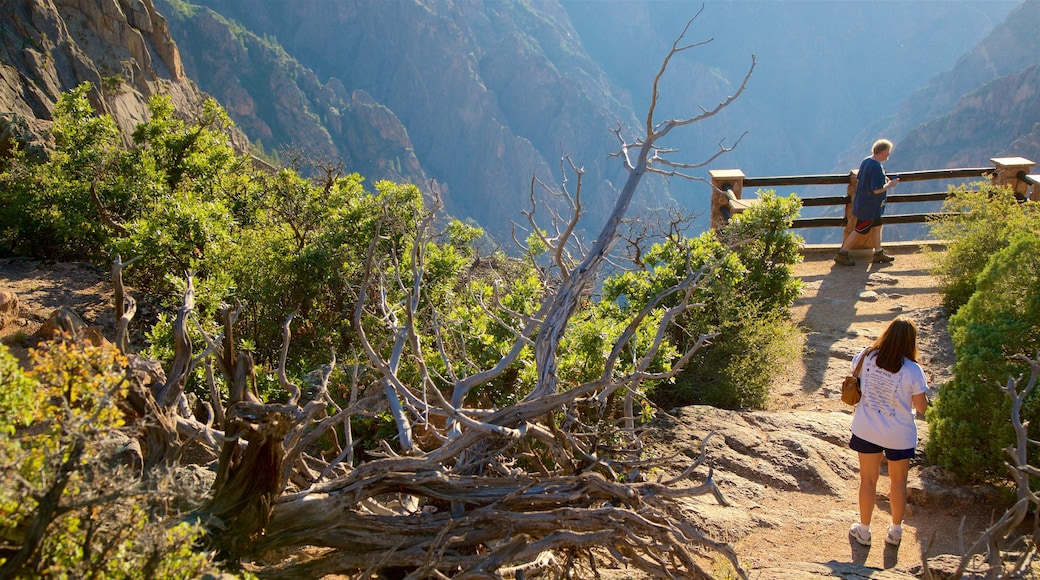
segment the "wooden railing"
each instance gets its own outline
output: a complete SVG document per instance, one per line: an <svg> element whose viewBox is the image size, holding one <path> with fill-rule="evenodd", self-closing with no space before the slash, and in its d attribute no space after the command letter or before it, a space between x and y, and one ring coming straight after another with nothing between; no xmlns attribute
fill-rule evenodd
<svg viewBox="0 0 1040 580"><path fill-rule="evenodd" d="M769 177L746 177L739 169L710 170L713 188L711 222L713 228L720 228L735 214L740 213L757 201L757 198L743 198L744 189L758 190L778 187L799 186L846 185L846 194L838 196L799 196L803 207L844 206L843 216L837 217L806 217L795 219L792 228L843 227L843 238L851 231L855 219L852 215L851 209L858 181L857 170L844 174ZM997 185L1009 185L1020 200L1040 201L1040 175L1030 174L1035 165L1033 161L1019 157L991 159L993 166L985 167L898 172L900 183L988 177ZM932 202L946 200L948 191L899 194L891 192L887 197L887 204L915 202ZM925 223L942 212L901 213L885 212L884 224Z"/></svg>

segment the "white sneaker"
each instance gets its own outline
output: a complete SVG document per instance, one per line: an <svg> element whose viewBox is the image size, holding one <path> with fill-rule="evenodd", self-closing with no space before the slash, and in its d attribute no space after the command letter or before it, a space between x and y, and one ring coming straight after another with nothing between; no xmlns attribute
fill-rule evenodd
<svg viewBox="0 0 1040 580"><path fill-rule="evenodd" d="M894 525L890 524L888 528L888 532L885 541L888 545L897 546L900 544L903 530L901 526L897 528Z"/></svg>
<svg viewBox="0 0 1040 580"><path fill-rule="evenodd" d="M860 523L856 523L851 526L849 532L850 536L858 543L865 546L871 546L871 533L868 526L865 526Z"/></svg>

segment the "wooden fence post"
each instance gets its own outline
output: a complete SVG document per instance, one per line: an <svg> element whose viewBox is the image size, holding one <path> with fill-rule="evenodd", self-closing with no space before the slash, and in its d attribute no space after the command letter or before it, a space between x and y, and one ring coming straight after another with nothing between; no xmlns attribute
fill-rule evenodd
<svg viewBox="0 0 1040 580"><path fill-rule="evenodd" d="M723 169L721 170L709 170L712 188L711 207L711 229L718 231L728 222L730 216L729 197L725 191L729 190L739 200L742 195L742 187L745 176L740 169Z"/></svg>
<svg viewBox="0 0 1040 580"><path fill-rule="evenodd" d="M859 169L853 169L849 174L849 188L845 191L849 198L844 209L846 212L846 226L841 233L841 244L849 236L856 227L856 217L852 212L852 206L856 199L856 188L859 184ZM865 238L849 249L856 249L871 248L875 247L870 242L869 238ZM884 223L884 218L882 218L882 223Z"/></svg>
<svg viewBox="0 0 1040 580"><path fill-rule="evenodd" d="M1020 157L1009 157L1005 158L990 158L996 168L996 173L993 178L994 185L1003 186L1010 186L1019 200L1028 198L1034 201L1040 201L1040 191L1037 191L1037 187L1033 187L1030 196L1030 183L1019 179L1019 174L1027 175L1035 165L1033 161Z"/></svg>

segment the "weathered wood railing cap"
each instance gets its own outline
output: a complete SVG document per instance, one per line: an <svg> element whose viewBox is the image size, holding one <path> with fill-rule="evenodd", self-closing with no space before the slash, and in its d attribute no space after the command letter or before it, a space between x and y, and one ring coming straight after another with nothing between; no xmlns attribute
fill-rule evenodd
<svg viewBox="0 0 1040 580"><path fill-rule="evenodd" d="M1034 201L1040 201L1040 192L1034 183L1029 182L1028 175L1035 165L1033 161L1020 157L1002 157L989 159L996 166L996 182L1006 184L1011 186L1016 196L1020 199L1030 198ZM1033 191L1030 195L1030 187Z"/></svg>
<svg viewBox="0 0 1040 580"><path fill-rule="evenodd" d="M738 180L742 181L746 175L741 170L737 169L717 169L708 171L713 180Z"/></svg>
<svg viewBox="0 0 1040 580"><path fill-rule="evenodd" d="M991 158L990 161L993 162L998 169L1004 167L1032 167L1036 164L1028 159L1021 157L1001 157L997 158Z"/></svg>
<svg viewBox="0 0 1040 580"><path fill-rule="evenodd" d="M725 225L734 213L739 213L748 207L738 201L742 196L743 182L746 176L740 169L717 169L708 171L711 178L712 191L711 206L711 225L712 229L718 229Z"/></svg>

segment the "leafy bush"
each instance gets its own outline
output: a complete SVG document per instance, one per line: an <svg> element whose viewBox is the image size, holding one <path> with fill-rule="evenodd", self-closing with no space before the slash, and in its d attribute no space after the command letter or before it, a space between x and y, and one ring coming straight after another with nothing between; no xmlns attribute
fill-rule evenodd
<svg viewBox="0 0 1040 580"><path fill-rule="evenodd" d="M114 349L78 344L55 343L46 350L33 351L30 371L23 372L4 346L0 346L0 443L0 535L6 548L0 554L1 577L195 578L216 569L209 554L194 547L202 532L202 527L179 518L171 510L174 496L163 480L145 484L116 460L111 450L130 438L119 433L124 427L119 402L126 392L125 361Z"/></svg>
<svg viewBox="0 0 1040 580"><path fill-rule="evenodd" d="M772 190L758 193L761 201L734 217L720 233L723 242L733 248L746 270L744 278L736 290L746 303L755 305L759 310L756 314L767 317L778 316L787 317L792 303L802 292L802 282L793 276L793 266L801 261L802 238L790 229L801 208L800 200L793 196L789 198L777 197Z"/></svg>
<svg viewBox="0 0 1040 580"><path fill-rule="evenodd" d="M94 200L113 195L105 185L105 178L119 163L119 135L114 121L109 116L95 116L87 97L92 87L88 82L59 97L55 107L53 129L55 148L49 159L19 158L0 178L0 227L8 244L16 251L44 258L95 258L100 256L111 232Z"/></svg>
<svg viewBox="0 0 1040 580"><path fill-rule="evenodd" d="M764 409L769 403L769 388L774 378L793 360L800 356L799 329L790 321L757 313L754 308L749 307L734 313L734 318L722 322L718 327L719 337L692 358L668 391L671 396L668 407L696 403L731 409ZM659 399L664 402L663 393L658 393Z"/></svg>
<svg viewBox="0 0 1040 580"><path fill-rule="evenodd" d="M1008 379L1029 372L1025 363L1010 361L1009 356L1020 353L1031 354L1040 349L1040 236L1029 232L1020 232L1009 236L1006 247L993 254L975 281L976 289L966 304L950 320L950 332L955 348L956 360L953 370L954 378L944 386L927 416L931 434L926 451L931 461L948 469L963 480L975 482L1008 477L1005 449L1014 443L1014 433L1007 419L1010 415L1010 402L1000 388ZM1026 400L1022 415L1031 425L1040 424L1040 397L1034 391ZM1033 445L1029 462L1034 465L1040 458L1040 449Z"/></svg>
<svg viewBox="0 0 1040 580"><path fill-rule="evenodd" d="M945 306L953 314L966 303L976 291L976 280L993 255L1006 246L1012 234L1019 232L1031 232L1040 236L1040 207L1036 204L1022 204L1016 200L1011 189L980 182L973 188L966 186L951 189L942 209L951 213L932 222L931 233L935 238L949 241L947 251L935 254L935 273L940 281Z"/></svg>
<svg viewBox="0 0 1040 580"><path fill-rule="evenodd" d="M785 363L798 355L796 336L798 331L789 318L789 307L801 291L801 283L793 275L792 267L800 258L801 238L788 230L800 207L798 199L778 198L770 192L763 192L759 203L744 212L717 236L712 231L681 243L670 241L655 246L642 258L647 270L627 272L607 280L604 286L605 299L622 303L627 308L638 308L658 292L676 283L688 269L705 268L705 277L692 300L700 305L681 319L671 338L677 351L681 353L693 345L701 334L717 334L707 346L694 355L673 381L656 386L652 395L654 402L666 407L694 404L705 404L727 408L764 408L768 401L769 384Z"/></svg>

